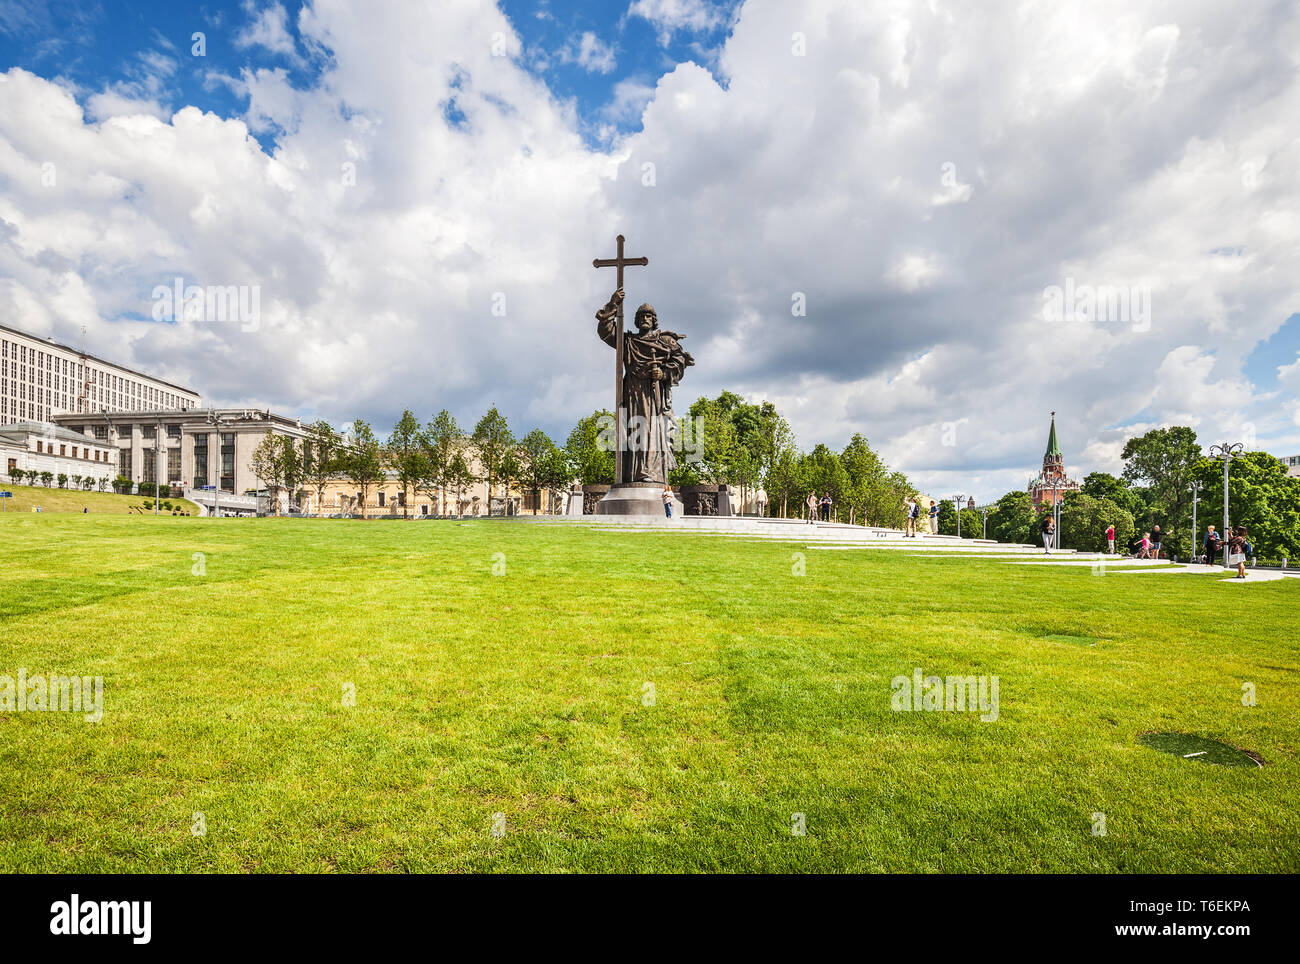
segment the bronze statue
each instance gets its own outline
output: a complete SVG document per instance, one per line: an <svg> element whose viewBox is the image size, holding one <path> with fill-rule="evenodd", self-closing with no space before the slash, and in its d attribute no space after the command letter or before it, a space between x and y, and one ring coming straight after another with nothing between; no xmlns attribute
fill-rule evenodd
<svg viewBox="0 0 1300 964"><path fill-rule="evenodd" d="M656 311L648 304L641 304L634 317L636 332L620 332L624 293L621 286L596 314L598 335L618 351L621 342L621 407L625 420L626 441L623 448L619 483L665 483L676 462L674 453L676 422L672 409L671 391L695 360L680 346L681 334L658 328Z"/></svg>

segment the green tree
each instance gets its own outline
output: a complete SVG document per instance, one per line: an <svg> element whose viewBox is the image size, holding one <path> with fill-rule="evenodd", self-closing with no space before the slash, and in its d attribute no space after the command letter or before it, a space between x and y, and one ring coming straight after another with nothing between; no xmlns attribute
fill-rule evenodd
<svg viewBox="0 0 1300 964"><path fill-rule="evenodd" d="M475 444L487 487L487 514L491 514L491 501L495 485L503 481L507 484L507 497L509 477L517 471L516 442L503 415L502 416L494 404L477 423L471 436Z"/></svg>
<svg viewBox="0 0 1300 964"><path fill-rule="evenodd" d="M362 519L366 518L369 492L374 487L384 481L385 477L382 448L370 425L362 419L356 419L353 423L351 436L343 462L343 475L358 489Z"/></svg>
<svg viewBox="0 0 1300 964"><path fill-rule="evenodd" d="M957 535L957 512L953 501L949 499L939 499L938 529L940 534L949 535Z"/></svg>
<svg viewBox="0 0 1300 964"><path fill-rule="evenodd" d="M771 507L780 504L780 517L789 519L792 506L797 512L802 506L802 496L799 490L801 485L800 456L792 441L779 451L764 477L764 484Z"/></svg>
<svg viewBox="0 0 1300 964"><path fill-rule="evenodd" d="M427 462L430 454L419 422L410 410L405 409L390 436L385 454L387 462L394 470L402 495L401 501L404 518L409 518L412 491L430 474Z"/></svg>
<svg viewBox="0 0 1300 964"><path fill-rule="evenodd" d="M988 528L990 537L1000 542L1019 544L1032 544L1035 537L1036 516L1029 493L1024 491L1012 491L1003 495L995 504L989 513Z"/></svg>
<svg viewBox="0 0 1300 964"><path fill-rule="evenodd" d="M13 484L17 485L22 484L22 480L26 477L27 473L26 470L15 467L8 473Z"/></svg>
<svg viewBox="0 0 1300 964"><path fill-rule="evenodd" d="M46 488L50 487L54 478L54 473L50 471L40 471L40 478L42 483Z"/></svg>
<svg viewBox="0 0 1300 964"><path fill-rule="evenodd" d="M1119 478L1104 472L1093 472L1086 476L1081 487L1081 492L1095 499L1107 499L1129 512L1135 519L1142 518L1147 511L1145 502L1139 491L1127 485Z"/></svg>
<svg viewBox="0 0 1300 964"><path fill-rule="evenodd" d="M463 515L462 503L464 490L477 481L469 462L464 452L458 450L453 453L449 460L444 477L445 486L455 494L455 514L459 517Z"/></svg>
<svg viewBox="0 0 1300 964"><path fill-rule="evenodd" d="M565 452L580 482L585 485L612 484L614 480L615 462L612 429L613 416L608 410L599 410L579 421L569 435L565 445Z"/></svg>
<svg viewBox="0 0 1300 964"><path fill-rule="evenodd" d="M1127 483L1145 482L1148 490L1151 514L1147 519L1137 520L1140 526L1153 521L1160 523L1167 542L1174 543L1186 523L1191 501L1190 485L1202 453L1193 430L1183 425L1169 428L1154 429L1141 436L1128 439L1122 453L1125 464L1122 477Z"/></svg>
<svg viewBox="0 0 1300 964"><path fill-rule="evenodd" d="M447 506L447 490L449 486L452 459L463 450L465 443L464 434L453 415L443 408L428 424L424 432L427 474L420 486L431 492L437 490L440 495L440 505L445 513Z"/></svg>
<svg viewBox="0 0 1300 964"><path fill-rule="evenodd" d="M1257 557L1276 561L1285 555L1289 560L1300 558L1300 478L1288 476L1285 464L1268 453L1250 450L1231 460L1229 471L1228 502L1230 525L1245 525ZM1205 457L1196 464L1195 475L1202 486L1198 522L1203 534L1206 524L1221 526L1223 510L1223 462ZM1201 534L1197 533L1198 549Z"/></svg>
<svg viewBox="0 0 1300 964"><path fill-rule="evenodd" d="M540 494L543 489L551 493L553 504L556 489L565 485L571 478L570 468L563 452L543 430L536 428L529 432L520 442L520 479L523 486L535 495L537 500L533 512L537 513L540 503Z"/></svg>
<svg viewBox="0 0 1300 964"><path fill-rule="evenodd" d="M1082 552L1102 552L1107 550L1106 529L1114 524L1117 546L1128 546L1136 536L1133 514L1108 498L1099 499L1082 492L1066 493L1061 506L1060 543L1062 547L1075 549Z"/></svg>
<svg viewBox="0 0 1300 964"><path fill-rule="evenodd" d="M309 426L307 435L302 448L302 478L304 483L314 491L317 513L324 514L323 493L329 482L338 477L342 468L343 451L341 439L328 421L319 420Z"/></svg>

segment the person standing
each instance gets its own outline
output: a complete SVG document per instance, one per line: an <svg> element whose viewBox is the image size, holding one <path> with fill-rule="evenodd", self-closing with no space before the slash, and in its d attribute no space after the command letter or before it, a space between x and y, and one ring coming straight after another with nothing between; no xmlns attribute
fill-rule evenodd
<svg viewBox="0 0 1300 964"><path fill-rule="evenodd" d="M909 497L904 500L905 517L906 517L904 537L915 537L916 533L915 529L917 504Z"/></svg>
<svg viewBox="0 0 1300 964"><path fill-rule="evenodd" d="M1138 559L1145 559L1150 558L1150 532L1143 532L1139 545Z"/></svg>
<svg viewBox="0 0 1300 964"><path fill-rule="evenodd" d="M1203 547L1205 554L1205 563L1208 565L1214 565L1220 546L1220 542L1214 525L1209 525L1207 529L1207 533L1203 543Z"/></svg>
<svg viewBox="0 0 1300 964"><path fill-rule="evenodd" d="M1161 547L1161 531L1159 525L1154 525L1151 535L1151 558L1159 559Z"/></svg>
<svg viewBox="0 0 1300 964"><path fill-rule="evenodd" d="M826 492L820 501L822 521L830 522L832 501L830 493Z"/></svg>
<svg viewBox="0 0 1300 964"><path fill-rule="evenodd" d="M939 511L937 502L932 500L929 507L929 515L930 533L934 535L938 535L938 523Z"/></svg>
<svg viewBox="0 0 1300 964"><path fill-rule="evenodd" d="M810 492L805 501L807 512L807 520L809 524L815 524L818 505L815 490Z"/></svg>
<svg viewBox="0 0 1300 964"><path fill-rule="evenodd" d="M1246 557L1245 547L1247 542L1247 531L1245 527L1239 525L1234 528L1228 540L1228 566L1237 566L1237 578L1246 579L1245 569Z"/></svg>
<svg viewBox="0 0 1300 964"><path fill-rule="evenodd" d="M1106 537L1108 544L1108 552L1113 555L1115 551L1115 545L1116 533L1115 526L1112 524L1108 526L1106 533Z"/></svg>
<svg viewBox="0 0 1300 964"><path fill-rule="evenodd" d="M1055 522L1051 515L1047 515L1044 519L1040 527L1045 554L1050 554L1052 546L1054 542L1055 530Z"/></svg>
<svg viewBox="0 0 1300 964"><path fill-rule="evenodd" d="M671 486L666 482L662 495L662 499L667 519L672 519L672 507L673 495Z"/></svg>

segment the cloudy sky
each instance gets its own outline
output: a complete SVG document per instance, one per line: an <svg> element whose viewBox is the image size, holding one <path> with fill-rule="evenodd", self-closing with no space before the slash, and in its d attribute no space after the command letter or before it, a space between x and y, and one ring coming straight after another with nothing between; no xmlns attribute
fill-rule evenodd
<svg viewBox="0 0 1300 964"><path fill-rule="evenodd" d="M342 421L365 416L385 431L405 406L424 418L447 406L467 425L495 402L519 432L540 425L561 441L576 418L611 403L612 364L591 317L611 289L613 271L592 269L620 231L649 267L628 269L628 300L654 302L665 326L686 334L697 363L677 392L678 408L723 388L777 403L805 448L862 433L929 492L990 498L1024 485L1039 463L1053 409L1070 471L1116 470L1124 438L1161 424L1193 424L1205 442L1241 439L1279 455L1300 454L1300 14L1294 2L888 2L873 0L620 0L485 0L142 3L0 0L0 323L71 343L120 361L195 388L209 401ZM154 319L154 289L179 277L187 284L259 286L259 322Z"/></svg>

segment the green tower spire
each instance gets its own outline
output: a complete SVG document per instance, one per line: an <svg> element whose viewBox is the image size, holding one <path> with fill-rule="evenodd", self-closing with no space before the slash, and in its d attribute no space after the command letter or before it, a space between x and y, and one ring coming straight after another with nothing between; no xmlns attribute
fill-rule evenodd
<svg viewBox="0 0 1300 964"><path fill-rule="evenodd" d="M1050 432L1045 457L1058 456L1061 454L1058 444L1054 417L1055 413L1053 410L1052 415Z"/></svg>

